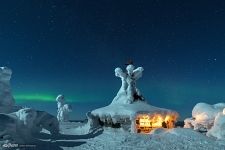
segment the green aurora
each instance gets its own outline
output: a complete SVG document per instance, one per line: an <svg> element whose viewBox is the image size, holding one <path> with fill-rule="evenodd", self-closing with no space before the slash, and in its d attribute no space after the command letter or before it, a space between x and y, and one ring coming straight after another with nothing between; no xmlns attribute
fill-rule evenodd
<svg viewBox="0 0 225 150"><path fill-rule="evenodd" d="M17 94L13 96L15 97L13 98L15 98L17 102L33 101L39 101L50 102L55 100L55 96L54 95L42 94Z"/></svg>
<svg viewBox="0 0 225 150"><path fill-rule="evenodd" d="M55 102L56 96L58 95L50 94L34 94L30 93L32 94L14 94L14 97L16 101L17 102L21 103L26 102L32 102L36 101L39 102L37 101L44 102ZM71 102L75 100L75 98L67 98L66 96L66 101Z"/></svg>
<svg viewBox="0 0 225 150"><path fill-rule="evenodd" d="M49 93L43 92L39 93L31 92L25 93L21 92L12 93L15 100L17 103L34 102L56 102L56 98L58 94L53 93L55 92ZM67 102L92 102L93 100L94 95L90 94L91 95L83 95L79 93L78 93L75 95L65 94L65 98Z"/></svg>

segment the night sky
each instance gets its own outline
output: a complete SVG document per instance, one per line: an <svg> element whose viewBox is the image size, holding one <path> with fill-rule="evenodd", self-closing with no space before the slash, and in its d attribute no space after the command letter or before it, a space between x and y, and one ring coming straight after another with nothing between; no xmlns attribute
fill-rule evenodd
<svg viewBox="0 0 225 150"><path fill-rule="evenodd" d="M17 104L30 106L36 108L56 112L55 97L59 94L63 93L74 108L73 115L74 119L84 118L86 111L109 104L115 96L121 85L121 80L113 75L115 67L125 68L125 64L129 59L133 60L136 67L143 66L145 70L143 76L137 83L139 88L149 103L155 106L178 110L182 119L191 115L191 111L194 105L199 102L214 103L225 102L225 0L193 0L189 1L173 0L168 1L164 0L50 0L8 0L0 2L0 66L8 66L13 70L12 83L12 88Z"/></svg>

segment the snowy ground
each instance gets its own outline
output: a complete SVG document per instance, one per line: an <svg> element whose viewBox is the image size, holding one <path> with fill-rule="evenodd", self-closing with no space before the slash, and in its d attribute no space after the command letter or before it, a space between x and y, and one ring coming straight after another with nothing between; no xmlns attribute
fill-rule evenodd
<svg viewBox="0 0 225 150"><path fill-rule="evenodd" d="M42 136L43 142L38 148L42 150L48 149L61 150L120 150L146 150L150 149L159 150L225 150L225 141L219 141L192 130L191 129L177 128L169 130L160 129L155 131L152 135L135 134L126 132L121 130L122 129L117 129L105 128L104 131L101 128L89 134L84 134L85 130L77 127L82 125L82 123L76 123L75 122L71 123L61 124L61 133L64 134L56 140L51 140L47 134Z"/></svg>

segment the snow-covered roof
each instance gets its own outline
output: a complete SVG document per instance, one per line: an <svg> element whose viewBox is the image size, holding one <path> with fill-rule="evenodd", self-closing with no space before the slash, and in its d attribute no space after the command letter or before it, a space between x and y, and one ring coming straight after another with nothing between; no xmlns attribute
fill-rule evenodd
<svg viewBox="0 0 225 150"><path fill-rule="evenodd" d="M168 114L177 114L176 112L171 110L157 107L150 105L145 102L144 102L138 101L140 102L135 102L131 104L111 104L105 107L100 108L92 111L91 113L95 116L97 116L101 118L108 118L109 116L113 119L123 118L127 118L131 119L135 117L136 115L140 113L157 114L165 115Z"/></svg>
<svg viewBox="0 0 225 150"><path fill-rule="evenodd" d="M113 123L116 123L120 121L118 120L130 119L130 120L140 113L155 114L155 113L163 115L172 114L172 113L177 116L179 114L174 111L149 105L145 100L140 91L136 86L136 82L140 77L141 79L144 70L143 67L139 67L135 69L136 68L132 65L128 65L125 72L123 72L121 68L116 68L115 71L115 76L120 77L122 82L121 87L117 94L110 105L91 111L92 115L97 116L103 121L111 120L112 118Z"/></svg>

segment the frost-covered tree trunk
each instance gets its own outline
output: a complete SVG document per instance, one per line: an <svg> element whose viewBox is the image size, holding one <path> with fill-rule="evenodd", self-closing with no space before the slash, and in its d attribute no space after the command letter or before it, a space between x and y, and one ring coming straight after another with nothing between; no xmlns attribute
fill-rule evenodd
<svg viewBox="0 0 225 150"><path fill-rule="evenodd" d="M121 93L126 92L127 86L128 86L126 80L127 76L126 73L123 72L121 68L116 68L115 71L115 76L120 77L122 82L122 84L120 89L118 93Z"/></svg>
<svg viewBox="0 0 225 150"><path fill-rule="evenodd" d="M134 100L134 95L136 91L135 83L134 79L131 78L133 77L128 76L130 77L127 77L128 88L127 89L127 101L128 99L127 103L129 103L129 104L133 102Z"/></svg>
<svg viewBox="0 0 225 150"><path fill-rule="evenodd" d="M121 78L121 86L116 96L113 100L112 103L121 103L121 98L126 98L127 92L126 94L126 90L128 85L126 80L127 76L126 73L123 72L121 68L116 68L115 71L115 76Z"/></svg>

